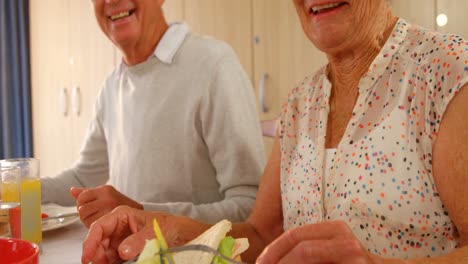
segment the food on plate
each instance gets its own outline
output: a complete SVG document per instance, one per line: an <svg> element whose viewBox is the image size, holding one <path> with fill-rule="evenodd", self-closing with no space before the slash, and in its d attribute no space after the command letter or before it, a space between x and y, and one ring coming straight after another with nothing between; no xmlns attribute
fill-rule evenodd
<svg viewBox="0 0 468 264"><path fill-rule="evenodd" d="M168 251L168 247L156 220L153 221L156 237L155 239L147 240L144 248L137 261L137 264L169 264L167 263L184 264L192 263L207 264L211 263L218 264L225 264L226 262L221 258L217 256L213 257L213 254L201 251L190 250L174 253L163 253ZM229 258L240 259L240 254L244 252L249 247L248 240L245 238L235 239L226 235L231 228L232 224L227 220L222 220L213 226L198 237L186 244L187 245L204 245L217 250L223 255Z"/></svg>

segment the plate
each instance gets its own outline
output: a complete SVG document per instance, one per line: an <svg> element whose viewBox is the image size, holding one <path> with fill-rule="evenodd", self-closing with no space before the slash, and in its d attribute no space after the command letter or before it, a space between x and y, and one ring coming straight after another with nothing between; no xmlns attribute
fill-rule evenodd
<svg viewBox="0 0 468 264"><path fill-rule="evenodd" d="M73 216L62 218L53 219L42 221L42 232L58 229L63 227L68 226L80 220L78 214L77 216ZM46 214L50 217L71 213L77 212L76 208L75 206L67 207L62 206L55 204L49 203L42 205L42 213Z"/></svg>

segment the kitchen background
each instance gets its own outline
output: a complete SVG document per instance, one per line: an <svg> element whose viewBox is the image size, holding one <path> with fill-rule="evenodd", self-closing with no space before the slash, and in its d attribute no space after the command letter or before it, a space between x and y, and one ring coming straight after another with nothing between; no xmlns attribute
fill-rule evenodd
<svg viewBox="0 0 468 264"><path fill-rule="evenodd" d="M30 0L30 42L34 156L41 159L41 175L53 175L68 167L77 159L93 109L94 100L106 75L120 62L119 53L100 31L95 20L91 1L75 0ZM169 22L185 20L193 31L209 35L227 42L234 48L252 81L258 100L260 120L272 120L278 117L281 105L285 100L290 89L305 76L312 73L326 63L325 56L314 47L306 38L301 28L291 0L166 0L164 7ZM396 15L430 29L448 33L456 33L468 39L468 20L464 14L468 7L468 0L393 0L392 5ZM265 152L270 152L273 139L265 136Z"/></svg>

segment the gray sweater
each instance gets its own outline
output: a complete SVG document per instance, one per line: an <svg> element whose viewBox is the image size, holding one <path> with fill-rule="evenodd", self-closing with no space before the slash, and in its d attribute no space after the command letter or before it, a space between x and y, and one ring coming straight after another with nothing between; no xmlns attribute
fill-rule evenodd
<svg viewBox="0 0 468 264"><path fill-rule="evenodd" d="M68 191L71 186L92 187L108 183L127 196L144 204L145 209L185 215L210 223L225 219L240 221L247 217L253 206L265 160L261 134L253 90L249 80L232 49L222 42L189 33L184 24L171 26L158 45L154 55L144 62L128 68L123 62L107 79L98 97L95 107L95 116L90 125L79 159L73 167L52 178L42 178L43 202L54 202L62 204L75 204Z"/></svg>

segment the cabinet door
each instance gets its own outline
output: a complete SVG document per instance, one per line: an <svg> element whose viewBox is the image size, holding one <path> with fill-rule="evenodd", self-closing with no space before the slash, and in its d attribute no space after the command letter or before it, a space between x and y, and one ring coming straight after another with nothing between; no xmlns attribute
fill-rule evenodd
<svg viewBox="0 0 468 264"><path fill-rule="evenodd" d="M297 84L303 80L305 76L312 74L322 66L326 64L326 58L324 54L314 47L312 43L308 40L303 31L294 6L292 1L276 0L253 0L253 24L255 40L254 51L254 82L258 96L260 93L260 83L264 83L264 99L265 109L259 109L261 120L275 119L279 117L282 104L286 102L287 96L291 89ZM273 139L265 139L267 156L271 150Z"/></svg>
<svg viewBox="0 0 468 264"><path fill-rule="evenodd" d="M230 0L189 0L185 2L185 19L192 31L211 36L224 41L232 46L239 58L245 70L251 79L253 75L252 58L252 0L238 0L234 1Z"/></svg>
<svg viewBox="0 0 468 264"><path fill-rule="evenodd" d="M404 19L411 23L433 30L435 29L435 12L436 0L391 0L392 8L395 15ZM460 1L466 1L462 0Z"/></svg>
<svg viewBox="0 0 468 264"><path fill-rule="evenodd" d="M70 60L74 62L71 66L71 84L72 90L71 95L73 127L73 139L72 154L75 160L77 159L91 119L94 115L94 106L97 95L107 75L111 72L114 67L114 58L116 50L112 43L101 31L95 18L93 5L91 1L83 1L69 0L70 6L70 32L74 32L70 36Z"/></svg>
<svg viewBox="0 0 468 264"><path fill-rule="evenodd" d="M459 35L468 40L468 18L466 15L466 10L468 10L468 0L437 0L437 14L443 14L447 15L448 20L446 25L441 27L437 27L437 30L441 32L455 34Z"/></svg>
<svg viewBox="0 0 468 264"><path fill-rule="evenodd" d="M165 1L163 5L163 7L164 15L168 23L183 21L185 17L185 0L171 0L169 1Z"/></svg>
<svg viewBox="0 0 468 264"><path fill-rule="evenodd" d="M30 0L30 40L32 99L32 109L34 156L41 160L41 176L52 176L64 168L64 164L71 164L72 158L69 144L72 140L72 124L70 120L70 90L68 60L68 36L69 32L68 15L68 1L58 0Z"/></svg>

